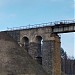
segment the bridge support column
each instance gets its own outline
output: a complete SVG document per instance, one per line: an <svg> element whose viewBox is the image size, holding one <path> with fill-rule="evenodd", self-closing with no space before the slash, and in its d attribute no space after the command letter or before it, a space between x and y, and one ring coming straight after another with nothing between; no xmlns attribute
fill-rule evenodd
<svg viewBox="0 0 75 75"><path fill-rule="evenodd" d="M41 52L41 44L40 44L36 42L30 42L29 47L29 51L28 52L32 57L34 59L40 64L42 64L42 59L41 54L40 50Z"/></svg>
<svg viewBox="0 0 75 75"><path fill-rule="evenodd" d="M58 35L52 35L52 36L48 38L43 40L43 45L42 58L42 65L46 72L50 74L48 75L61 75L61 64L60 51L60 39Z"/></svg>

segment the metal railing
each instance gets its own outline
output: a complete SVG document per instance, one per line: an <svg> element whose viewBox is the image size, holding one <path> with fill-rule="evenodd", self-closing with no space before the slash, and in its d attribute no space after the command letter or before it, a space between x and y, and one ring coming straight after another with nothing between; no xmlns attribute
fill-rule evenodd
<svg viewBox="0 0 75 75"><path fill-rule="evenodd" d="M26 26L23 26L10 28L7 27L7 29L8 31L13 30L17 30L26 29L35 28L48 26L54 26L60 24L66 24L75 23L75 19L73 20L64 20L52 22L44 23L31 25L30 24Z"/></svg>

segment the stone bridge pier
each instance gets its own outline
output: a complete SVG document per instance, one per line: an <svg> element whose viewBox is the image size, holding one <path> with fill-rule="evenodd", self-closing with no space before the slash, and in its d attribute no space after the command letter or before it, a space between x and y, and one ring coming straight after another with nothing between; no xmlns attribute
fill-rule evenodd
<svg viewBox="0 0 75 75"><path fill-rule="evenodd" d="M61 75L61 64L60 51L60 47L61 43L60 42L60 38L57 34L45 33L42 31L42 33L39 29L38 31L33 30L35 31L30 30L32 31L27 31L23 32L25 31L22 32L21 30L20 34L21 38L20 36L20 43L23 44L21 45L25 47L25 50L27 50L27 52L31 55L33 59L37 61L41 66L42 64L42 66L46 72L50 75Z"/></svg>
<svg viewBox="0 0 75 75"><path fill-rule="evenodd" d="M60 37L58 35L54 34L51 35L43 40L43 45L42 58L42 65L46 72L50 74L51 75L61 75L61 65L60 52Z"/></svg>

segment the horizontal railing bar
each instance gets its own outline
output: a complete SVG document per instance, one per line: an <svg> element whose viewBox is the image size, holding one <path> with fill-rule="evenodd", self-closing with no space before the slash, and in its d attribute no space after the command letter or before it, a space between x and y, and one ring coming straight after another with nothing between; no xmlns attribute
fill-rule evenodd
<svg viewBox="0 0 75 75"><path fill-rule="evenodd" d="M73 20L63 20L52 22L44 23L31 25L30 24L26 26L23 26L10 28L7 27L7 30L14 30L25 29L34 28L47 26L53 26L59 24L64 24L75 23L75 19Z"/></svg>

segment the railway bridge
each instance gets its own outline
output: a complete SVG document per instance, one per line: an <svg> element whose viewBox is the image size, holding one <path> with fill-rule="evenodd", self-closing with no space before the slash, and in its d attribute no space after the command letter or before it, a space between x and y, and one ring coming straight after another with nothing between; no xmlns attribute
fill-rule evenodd
<svg viewBox="0 0 75 75"><path fill-rule="evenodd" d="M41 66L42 64L42 66L46 72L50 74L51 75L61 75L61 64L60 51L61 43L60 39L61 37L57 34L62 33L75 32L75 20L62 20L64 21L59 21L46 23L31 25L26 26L22 26L18 28L14 27L13 29L8 28L8 31L5 31L12 36L16 41L17 39L17 42L21 45L19 46L26 48L24 49L28 51L27 52L31 55L33 59L37 61Z"/></svg>

